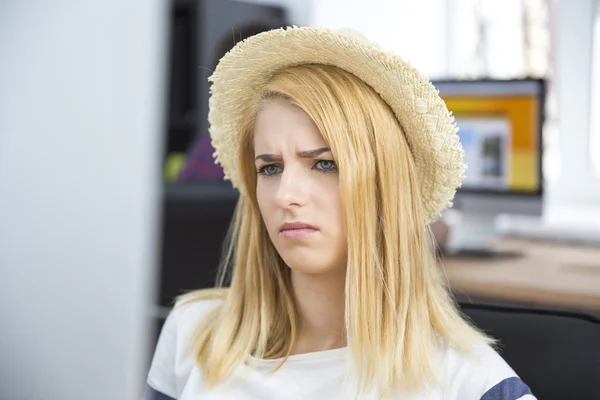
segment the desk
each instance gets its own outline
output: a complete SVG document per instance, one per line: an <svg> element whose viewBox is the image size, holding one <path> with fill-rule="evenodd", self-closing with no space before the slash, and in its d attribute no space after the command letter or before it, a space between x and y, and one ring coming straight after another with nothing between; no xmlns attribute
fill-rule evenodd
<svg viewBox="0 0 600 400"><path fill-rule="evenodd" d="M447 256L440 261L445 268L451 289L459 299L477 299L503 303L548 307L569 310L589 312L600 316L600 248L587 245L572 245L516 239L501 239L494 247L499 250L519 251L523 253L523 257L499 259L478 259Z"/></svg>

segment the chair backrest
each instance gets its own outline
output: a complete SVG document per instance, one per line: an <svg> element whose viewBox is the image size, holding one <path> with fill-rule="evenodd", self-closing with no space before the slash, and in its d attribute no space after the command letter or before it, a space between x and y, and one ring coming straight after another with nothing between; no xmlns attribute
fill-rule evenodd
<svg viewBox="0 0 600 400"><path fill-rule="evenodd" d="M464 315L480 328L499 341L498 351L508 363L531 389L535 396L543 400L584 399L600 400L600 319L584 314L517 307L511 307L460 303Z"/></svg>

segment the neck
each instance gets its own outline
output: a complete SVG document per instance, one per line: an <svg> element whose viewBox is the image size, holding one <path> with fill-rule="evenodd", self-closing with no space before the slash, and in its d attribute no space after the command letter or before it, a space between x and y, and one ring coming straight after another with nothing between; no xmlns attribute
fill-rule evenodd
<svg viewBox="0 0 600 400"><path fill-rule="evenodd" d="M292 349L292 354L299 354L338 348L346 346L345 323L345 271L326 274L305 274L292 271L292 283L298 314L298 328L295 342Z"/></svg>

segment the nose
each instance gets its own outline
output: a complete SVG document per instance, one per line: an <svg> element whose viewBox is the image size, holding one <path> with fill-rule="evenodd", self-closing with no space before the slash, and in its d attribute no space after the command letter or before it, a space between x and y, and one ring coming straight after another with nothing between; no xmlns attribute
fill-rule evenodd
<svg viewBox="0 0 600 400"><path fill-rule="evenodd" d="M300 207L305 205L308 197L309 185L306 175L301 168L294 166L287 166L284 170L279 181L279 186L277 190L276 199L279 207L284 208Z"/></svg>

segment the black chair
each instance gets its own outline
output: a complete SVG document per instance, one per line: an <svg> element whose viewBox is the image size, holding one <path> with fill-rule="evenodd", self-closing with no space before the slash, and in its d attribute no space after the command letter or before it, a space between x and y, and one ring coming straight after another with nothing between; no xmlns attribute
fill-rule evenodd
<svg viewBox="0 0 600 400"><path fill-rule="evenodd" d="M531 389L534 395L541 400L556 400L575 399L600 400L600 319L584 314L527 308L465 303L461 301L460 305L464 315L480 328L499 341L499 353Z"/></svg>

